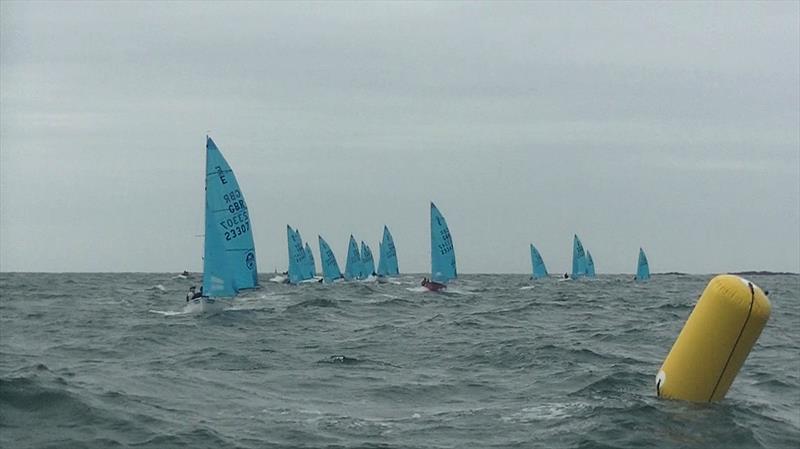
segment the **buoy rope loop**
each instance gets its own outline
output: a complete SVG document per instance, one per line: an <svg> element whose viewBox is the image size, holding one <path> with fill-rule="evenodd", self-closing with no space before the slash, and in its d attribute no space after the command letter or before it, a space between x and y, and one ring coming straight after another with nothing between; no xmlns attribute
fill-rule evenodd
<svg viewBox="0 0 800 449"><path fill-rule="evenodd" d="M751 299L749 308L747 316L742 326L735 342L732 348L724 366L707 402L711 402L711 401L721 381L730 361L741 338L749 320L750 319L754 303L754 288L752 283L748 281L748 285L751 293Z"/></svg>

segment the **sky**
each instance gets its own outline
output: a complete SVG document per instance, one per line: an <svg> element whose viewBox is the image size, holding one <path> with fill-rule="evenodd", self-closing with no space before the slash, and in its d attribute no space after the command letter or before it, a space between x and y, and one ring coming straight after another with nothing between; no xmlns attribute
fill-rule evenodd
<svg viewBox="0 0 800 449"><path fill-rule="evenodd" d="M634 273L640 245L647 251L652 272L714 273L745 270L800 271L800 2L389 2L0 2L0 271L202 271L205 135L211 135L234 170L249 206L260 273L287 269L286 224L298 229L316 252L318 234L329 242L343 267L350 233L376 250L384 224L394 233L401 272L425 273L430 271L429 204L433 200L449 222L460 273L528 273L531 269L529 244L536 244L552 274L570 270L573 233L592 253L598 273Z"/></svg>

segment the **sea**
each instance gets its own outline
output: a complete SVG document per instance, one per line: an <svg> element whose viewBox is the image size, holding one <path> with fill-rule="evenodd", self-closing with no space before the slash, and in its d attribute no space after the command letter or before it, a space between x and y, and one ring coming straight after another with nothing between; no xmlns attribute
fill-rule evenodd
<svg viewBox="0 0 800 449"><path fill-rule="evenodd" d="M654 378L711 275L656 274L648 283L633 283L630 275L600 275L593 281L530 281L527 275L464 275L444 293L427 292L418 286L422 275L404 275L387 284L364 282L291 286L269 282L272 275L262 274L260 288L240 294L217 313L203 313L185 304L186 289L201 282L198 273L185 278L172 273L46 274L1 273L0 278L0 447L5 448L740 448L800 448L800 275L755 274L747 278L769 292L772 315L724 400L710 405L657 399Z"/></svg>

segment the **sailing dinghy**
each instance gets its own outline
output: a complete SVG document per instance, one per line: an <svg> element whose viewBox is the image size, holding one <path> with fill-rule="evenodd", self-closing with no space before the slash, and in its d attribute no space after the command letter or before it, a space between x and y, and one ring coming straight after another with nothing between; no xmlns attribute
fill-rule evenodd
<svg viewBox="0 0 800 449"><path fill-rule="evenodd" d="M343 278L338 263L332 250L325 240L319 235L318 239L320 251L320 257L323 273L323 283L332 283Z"/></svg>
<svg viewBox="0 0 800 449"><path fill-rule="evenodd" d="M203 310L216 309L220 307L218 299L235 297L240 291L258 287L256 256L249 213L244 196L233 171L212 139L207 136L206 149L205 192L205 221L202 296L189 299L194 304L201 305Z"/></svg>
<svg viewBox="0 0 800 449"><path fill-rule="evenodd" d="M447 282L457 277L456 261L452 239L447 223L445 219L433 202L431 202L430 207L431 253L431 280L423 279L422 286L431 291L440 291L446 288Z"/></svg>
<svg viewBox="0 0 800 449"><path fill-rule="evenodd" d="M573 241L573 249L572 268L571 279L577 279L585 275L586 269L586 261L584 248L578 236L575 233Z"/></svg>
<svg viewBox="0 0 800 449"><path fill-rule="evenodd" d="M399 270L395 245L391 234L387 226L384 227L382 240L379 245L379 262L377 270L378 282L386 282L388 277L399 275Z"/></svg>
<svg viewBox="0 0 800 449"><path fill-rule="evenodd" d="M637 281L645 281L650 279L650 275L649 264L645 253L642 248L640 248L638 257L637 272L635 279Z"/></svg>
<svg viewBox="0 0 800 449"><path fill-rule="evenodd" d="M348 245L348 252L346 262L344 277L347 281L357 280L362 278L362 267L361 256L356 241L351 233Z"/></svg>
<svg viewBox="0 0 800 449"><path fill-rule="evenodd" d="M539 279L548 277L548 273L544 262L541 255L537 249L533 244L530 244L531 259L532 265L532 274L531 279Z"/></svg>

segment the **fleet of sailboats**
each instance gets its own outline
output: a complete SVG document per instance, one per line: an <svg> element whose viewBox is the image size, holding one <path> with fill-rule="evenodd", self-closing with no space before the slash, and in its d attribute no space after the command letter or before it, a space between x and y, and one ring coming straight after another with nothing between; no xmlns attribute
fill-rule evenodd
<svg viewBox="0 0 800 449"><path fill-rule="evenodd" d="M233 171L212 139L206 136L205 217L203 279L200 293L186 299L207 309L221 298L234 298L240 291L258 287L256 256L249 213L243 194ZM377 269L370 246L362 240L360 248L352 234L349 239L345 270L341 271L333 251L322 236L318 236L322 277L317 279L316 263L309 243L304 243L299 231L287 225L288 268L286 282L294 285L314 279L329 284L340 280L361 281L375 277L380 282L399 274L396 246L388 226L384 226L382 238L379 243L378 262ZM457 278L456 258L451 234L445 218L433 202L430 202L431 279L424 278L422 284L427 290L438 291L446 289L448 282ZM591 252L585 248L578 235L573 234L572 279L596 277L594 261ZM531 279L543 279L549 276L544 260L536 247L530 243L531 267ZM649 266L645 251L640 247L635 281L647 281L650 277Z"/></svg>

